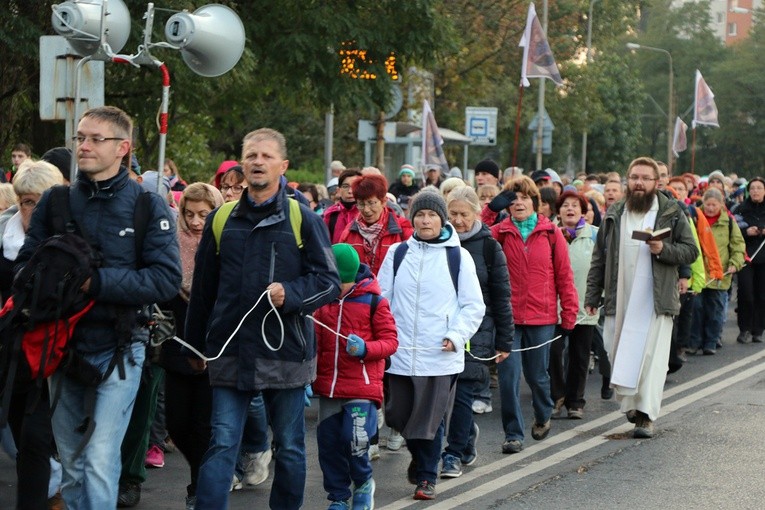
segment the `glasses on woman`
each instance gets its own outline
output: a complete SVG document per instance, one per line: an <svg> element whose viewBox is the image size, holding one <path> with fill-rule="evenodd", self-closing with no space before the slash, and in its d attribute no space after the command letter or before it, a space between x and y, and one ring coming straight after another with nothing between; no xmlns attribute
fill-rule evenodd
<svg viewBox="0 0 765 510"><path fill-rule="evenodd" d="M381 201L376 199L375 200L361 201L357 200L356 205L359 210L366 209L374 209L380 206Z"/></svg>
<svg viewBox="0 0 765 510"><path fill-rule="evenodd" d="M222 185L220 189L220 191L224 194L229 191L237 195L242 193L244 189L244 187L240 185L229 186L227 185Z"/></svg>

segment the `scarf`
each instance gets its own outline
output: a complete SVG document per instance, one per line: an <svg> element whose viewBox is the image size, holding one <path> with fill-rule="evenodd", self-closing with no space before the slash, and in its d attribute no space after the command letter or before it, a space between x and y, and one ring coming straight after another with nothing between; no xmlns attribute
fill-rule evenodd
<svg viewBox="0 0 765 510"><path fill-rule="evenodd" d="M479 220L475 220L470 230L464 233L458 233L458 237L461 242L463 242L470 239L478 233L482 229L482 224Z"/></svg>
<svg viewBox="0 0 765 510"><path fill-rule="evenodd" d="M385 225L387 225L388 217L388 208L384 207L381 215L377 222L371 225L366 224L360 214L356 222L359 232L363 239L363 247L367 265L373 268L376 257L376 251Z"/></svg>
<svg viewBox="0 0 765 510"><path fill-rule="evenodd" d="M698 239L706 272L709 277L715 280L722 280L724 276L721 261L710 223L707 217L696 207L696 222Z"/></svg>
<svg viewBox="0 0 765 510"><path fill-rule="evenodd" d="M516 221L513 217L512 220L513 224L517 227L521 235L522 239L525 243L529 236L536 226L538 221L538 216L534 211L527 219L520 221Z"/></svg>
<svg viewBox="0 0 765 510"><path fill-rule="evenodd" d="M573 229L568 227L562 227L563 232L564 236L569 244L576 238L579 231L585 226L586 222L585 218L582 216Z"/></svg>
<svg viewBox="0 0 765 510"><path fill-rule="evenodd" d="M188 301L190 293L195 264L195 257L202 234L196 235L188 229L178 229L178 237L180 252L180 256L182 272L182 281L180 293L184 300Z"/></svg>

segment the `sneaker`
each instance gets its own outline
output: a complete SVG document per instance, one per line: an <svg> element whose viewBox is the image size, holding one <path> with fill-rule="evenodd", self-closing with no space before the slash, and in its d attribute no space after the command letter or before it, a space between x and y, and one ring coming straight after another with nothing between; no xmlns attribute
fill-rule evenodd
<svg viewBox="0 0 765 510"><path fill-rule="evenodd" d="M502 446L502 454L512 454L519 453L523 448L521 441L517 440L510 440L504 442Z"/></svg>
<svg viewBox="0 0 765 510"><path fill-rule="evenodd" d="M353 491L352 506L353 510L374 510L374 496L376 485L374 479L370 478L365 483L358 487Z"/></svg>
<svg viewBox="0 0 765 510"><path fill-rule="evenodd" d="M559 398L555 403L551 416L552 419L559 419L563 418L562 411L564 404L564 398Z"/></svg>
<svg viewBox="0 0 765 510"><path fill-rule="evenodd" d="M136 506L140 502L141 490L141 484L129 482L119 483L117 507L122 508L127 508Z"/></svg>
<svg viewBox="0 0 765 510"><path fill-rule="evenodd" d="M350 504L346 501L332 501L329 506L327 510L350 510L351 508Z"/></svg>
<svg viewBox="0 0 765 510"><path fill-rule="evenodd" d="M410 484L417 485L417 467L416 460L412 459L407 469L407 478Z"/></svg>
<svg viewBox="0 0 765 510"><path fill-rule="evenodd" d="M737 337L736 341L739 343L744 344L748 343L750 339L749 337L750 333L747 331L741 331Z"/></svg>
<svg viewBox="0 0 765 510"><path fill-rule="evenodd" d="M472 410L474 414L482 414L486 411L487 405L484 401L478 400L474 400L472 404Z"/></svg>
<svg viewBox="0 0 765 510"><path fill-rule="evenodd" d="M368 451L369 460L372 461L380 459L380 451L379 446L378 444L374 444L369 446Z"/></svg>
<svg viewBox="0 0 765 510"><path fill-rule="evenodd" d="M243 488L243 484L241 479L235 474L234 473L232 480L231 489L230 487L230 492L240 490Z"/></svg>
<svg viewBox="0 0 765 510"><path fill-rule="evenodd" d="M431 500L435 499L435 485L427 481L420 481L417 485L413 498L416 500Z"/></svg>
<svg viewBox="0 0 765 510"><path fill-rule="evenodd" d="M397 451L403 446L404 440L403 436L397 431L391 428L391 432L388 438L387 443L387 449L393 451Z"/></svg>
<svg viewBox="0 0 765 510"><path fill-rule="evenodd" d="M763 342L762 337L761 335L752 335L751 341L753 342L751 343L761 343Z"/></svg>
<svg viewBox="0 0 765 510"><path fill-rule="evenodd" d="M583 419L583 409L579 408L571 408L573 409L568 409L568 418L571 419L579 420Z"/></svg>
<svg viewBox="0 0 765 510"><path fill-rule="evenodd" d="M549 419L546 423L542 424L534 423L532 426L532 433L531 431L532 437L536 440L542 440L547 437L551 429L551 422Z"/></svg>
<svg viewBox="0 0 765 510"><path fill-rule="evenodd" d="M466 466L470 466L474 464L477 459L477 451L476 446L480 431L478 425L474 421L471 433L469 437L467 446L461 457L462 465Z"/></svg>
<svg viewBox="0 0 765 510"><path fill-rule="evenodd" d="M447 454L443 456L442 465L442 469L440 475L441 478L456 478L462 475L462 465L460 459L453 455Z"/></svg>
<svg viewBox="0 0 765 510"><path fill-rule="evenodd" d="M269 466L272 456L272 452L270 448L262 452L244 454L246 458L244 472L242 483L248 486L255 486L264 482L269 477Z"/></svg>
<svg viewBox="0 0 765 510"><path fill-rule="evenodd" d="M164 453L162 449L157 445L152 445L147 452L145 460L145 466L151 468L162 468L164 465Z"/></svg>
<svg viewBox="0 0 765 510"><path fill-rule="evenodd" d="M633 431L633 437L636 438L648 439L654 437L654 425L652 421L648 416L643 413L639 414L637 422Z"/></svg>
<svg viewBox="0 0 765 510"><path fill-rule="evenodd" d="M195 495L193 496L187 496L185 500L186 507L186 510L195 510L196 501L196 497Z"/></svg>

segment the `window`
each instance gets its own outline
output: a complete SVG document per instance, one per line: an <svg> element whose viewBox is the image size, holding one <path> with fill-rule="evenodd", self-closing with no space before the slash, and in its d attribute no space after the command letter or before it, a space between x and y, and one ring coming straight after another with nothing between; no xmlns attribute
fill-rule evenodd
<svg viewBox="0 0 765 510"><path fill-rule="evenodd" d="M725 20L725 13L723 12L718 12L717 15L717 23L723 23Z"/></svg>
<svg viewBox="0 0 765 510"><path fill-rule="evenodd" d="M728 36L736 36L737 34L737 24L735 23L728 23Z"/></svg>

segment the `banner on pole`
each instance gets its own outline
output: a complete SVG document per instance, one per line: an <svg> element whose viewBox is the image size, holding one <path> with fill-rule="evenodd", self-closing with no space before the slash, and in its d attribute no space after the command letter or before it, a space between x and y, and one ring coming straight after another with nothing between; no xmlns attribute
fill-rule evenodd
<svg viewBox="0 0 765 510"><path fill-rule="evenodd" d="M519 46L523 48L523 60L521 70L521 83L525 88L530 86L529 78L548 78L561 87L563 82L546 37L535 10L535 5L531 3L528 10L526 26L522 37Z"/></svg>
<svg viewBox="0 0 765 510"><path fill-rule="evenodd" d="M695 84L694 115L692 126L694 129L699 125L705 125L719 127L718 118L718 111L714 99L714 95L702 76L699 70L697 70Z"/></svg>

